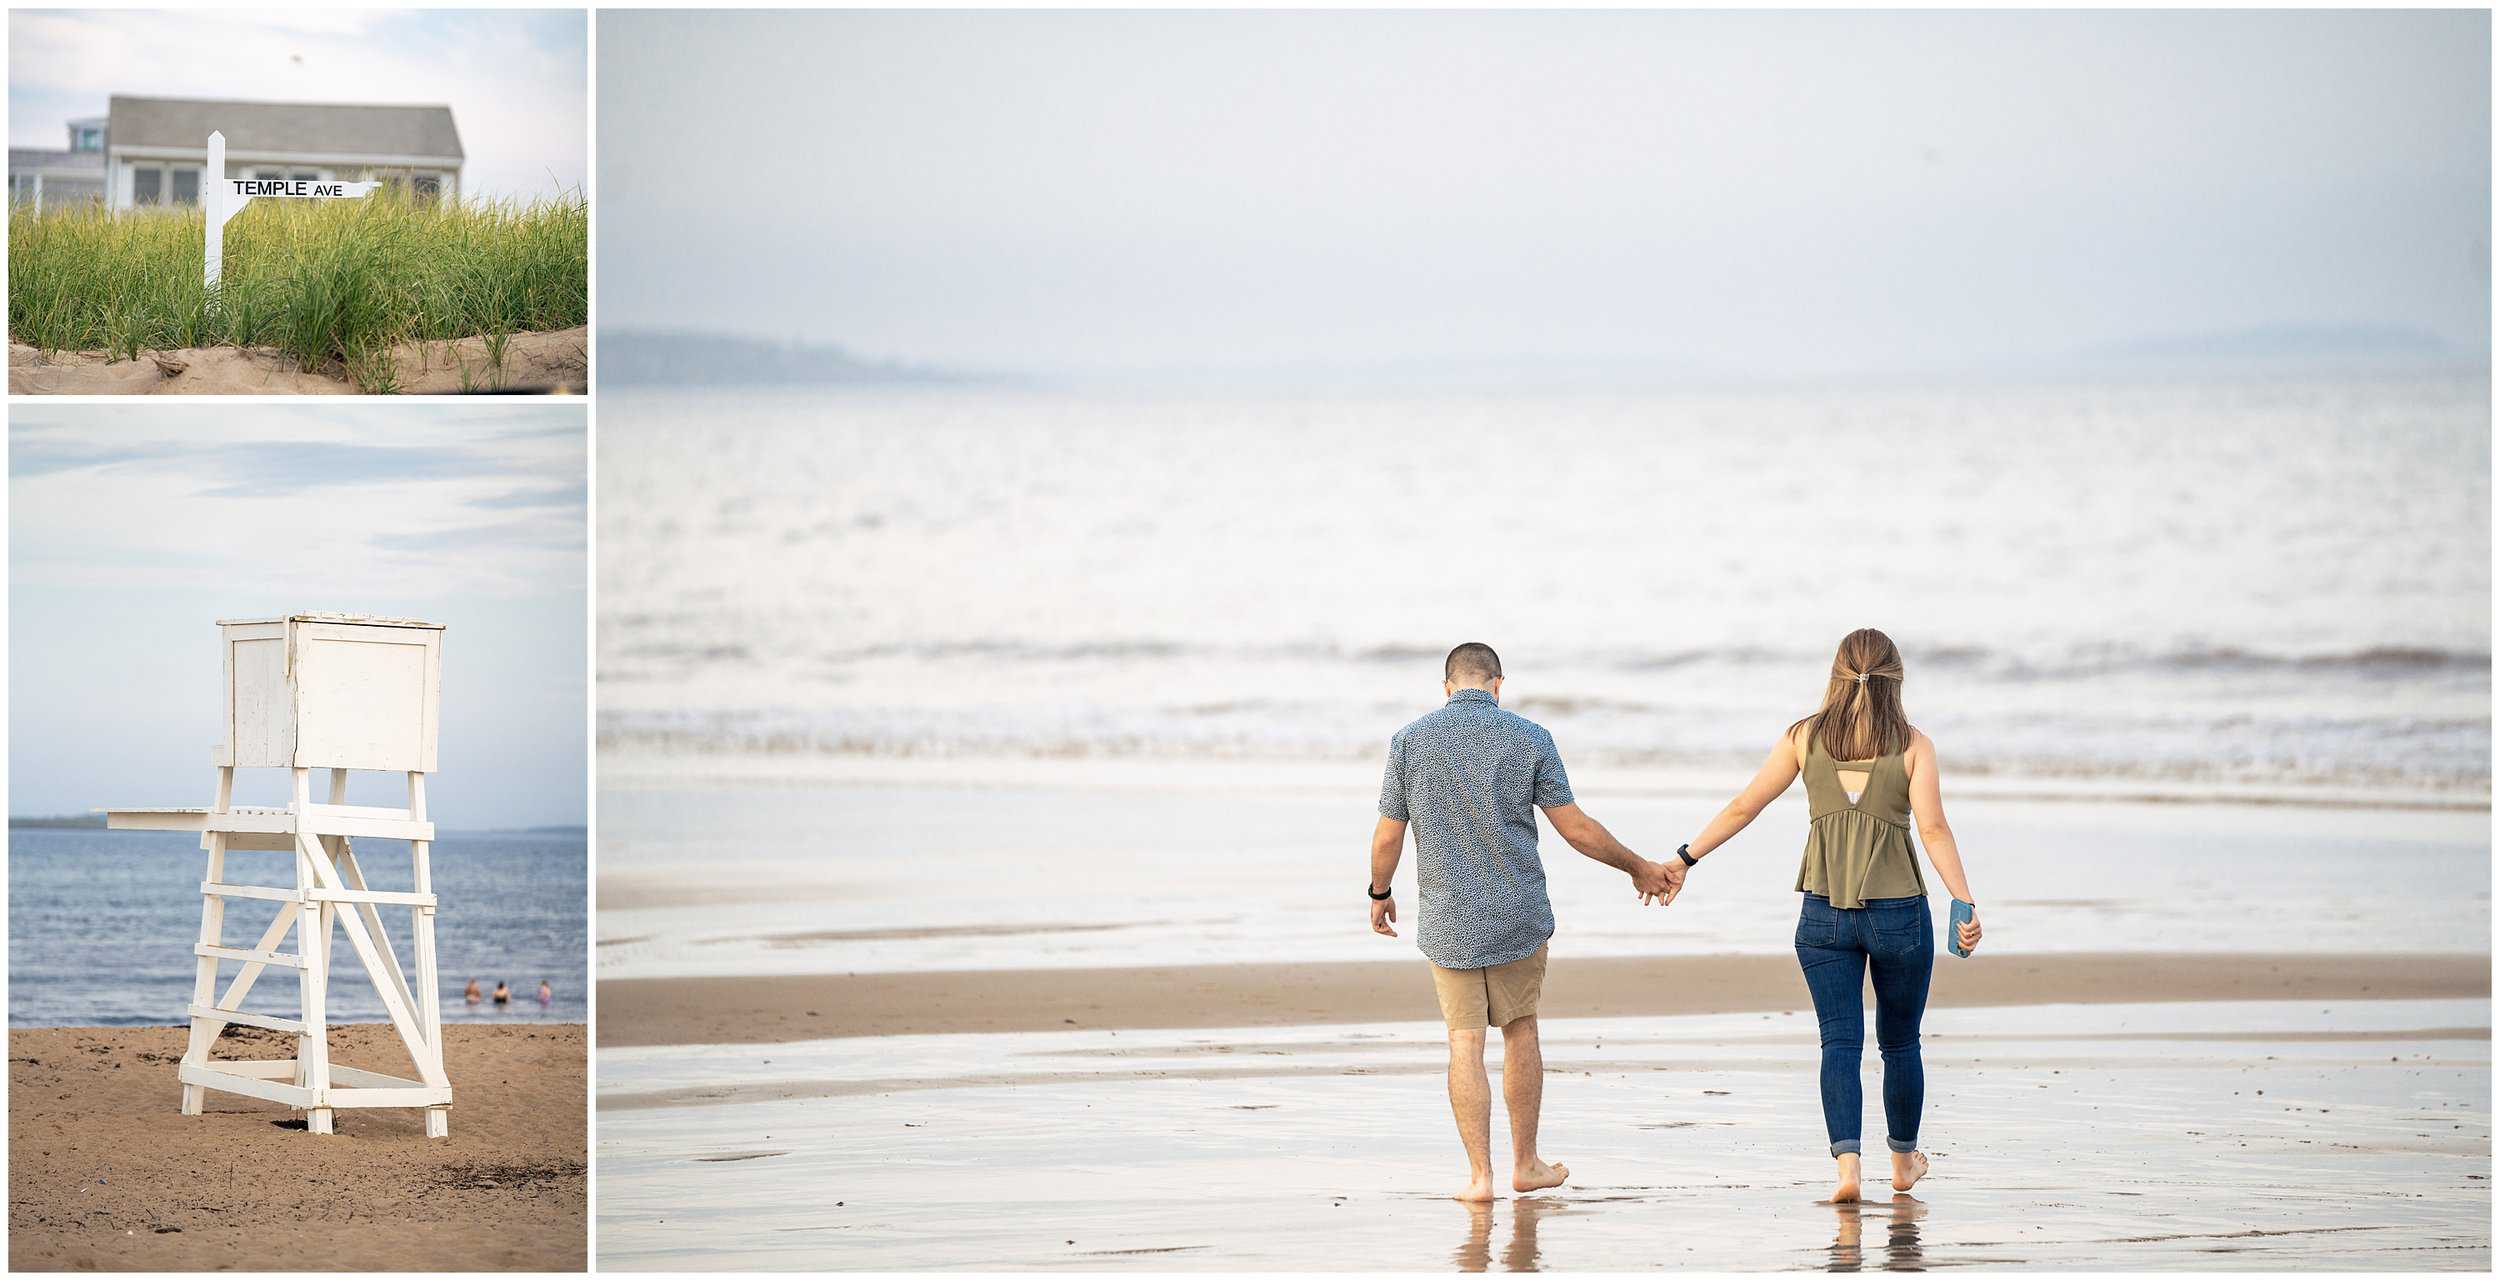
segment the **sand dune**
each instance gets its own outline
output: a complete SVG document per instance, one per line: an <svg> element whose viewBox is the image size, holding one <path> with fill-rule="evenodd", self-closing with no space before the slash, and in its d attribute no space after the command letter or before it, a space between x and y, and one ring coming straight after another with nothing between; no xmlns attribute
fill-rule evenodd
<svg viewBox="0 0 2500 1281"><path fill-rule="evenodd" d="M102 352L43 352L13 340L10 349L9 390L11 394L126 395L298 394L347 396L359 390L334 363L309 374L292 358L271 347L219 347L143 352L137 360L116 360ZM588 386L588 327L577 328L510 335L500 371L490 365L485 338L403 343L394 351L400 393L406 394L450 394L485 391L582 393Z"/></svg>

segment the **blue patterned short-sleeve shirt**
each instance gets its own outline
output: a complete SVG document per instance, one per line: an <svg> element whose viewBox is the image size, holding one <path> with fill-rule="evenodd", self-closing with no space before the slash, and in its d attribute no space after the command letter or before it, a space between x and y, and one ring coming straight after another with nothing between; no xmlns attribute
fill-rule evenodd
<svg viewBox="0 0 2500 1281"><path fill-rule="evenodd" d="M1529 720L1499 708L1489 691L1462 688L1445 705L1405 726L1392 739L1378 809L1384 817L1410 823L1417 856L1419 948L1433 964L1452 969L1472 969L1508 963L1534 953L1555 931L1537 843L1536 808L1569 804L1574 798L1550 733Z"/></svg>

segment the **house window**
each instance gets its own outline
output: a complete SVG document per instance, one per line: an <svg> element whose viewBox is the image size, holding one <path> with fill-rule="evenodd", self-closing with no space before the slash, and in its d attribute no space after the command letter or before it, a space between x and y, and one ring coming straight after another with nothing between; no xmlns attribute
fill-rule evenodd
<svg viewBox="0 0 2500 1281"><path fill-rule="evenodd" d="M38 197L37 175L22 173L10 175L10 191L12 202L32 202Z"/></svg>
<svg viewBox="0 0 2500 1281"><path fill-rule="evenodd" d="M439 200L441 193L441 176L437 174L418 174L413 176L411 185L416 198L420 203L431 203Z"/></svg>
<svg viewBox="0 0 2500 1281"><path fill-rule="evenodd" d="M138 167L133 169L133 203L142 206L159 204L162 196L163 170L157 167Z"/></svg>
<svg viewBox="0 0 2500 1281"><path fill-rule="evenodd" d="M308 170L296 170L287 175L291 180L301 182L320 181L320 176L316 171Z"/></svg>
<svg viewBox="0 0 2500 1281"><path fill-rule="evenodd" d="M73 151L101 151L103 146L103 131L100 127L79 127L75 132L73 140Z"/></svg>
<svg viewBox="0 0 2500 1281"><path fill-rule="evenodd" d="M256 168L251 172L251 177L256 180L282 180L286 177L284 171L278 169L262 168Z"/></svg>
<svg viewBox="0 0 2500 1281"><path fill-rule="evenodd" d="M171 172L171 203L178 205L195 205L199 202L200 170L195 168L176 168Z"/></svg>

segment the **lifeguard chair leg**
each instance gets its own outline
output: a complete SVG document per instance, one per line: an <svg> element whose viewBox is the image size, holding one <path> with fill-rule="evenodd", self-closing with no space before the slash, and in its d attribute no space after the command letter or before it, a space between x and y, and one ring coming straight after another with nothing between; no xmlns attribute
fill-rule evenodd
<svg viewBox="0 0 2500 1281"><path fill-rule="evenodd" d="M415 960L418 972L413 994L419 1003L417 1016L437 1073L444 1071L444 1055L441 1004L434 933L435 908L420 905L412 909ZM429 841L412 841L412 888L418 894L431 895ZM426 821L425 775L420 771L407 772L409 816L419 822ZM448 1137L448 1105L425 1109L425 1131L428 1138Z"/></svg>
<svg viewBox="0 0 2500 1281"><path fill-rule="evenodd" d="M195 1017L190 1020L188 1041L182 1063L187 1066L205 1066L220 1025ZM197 957L193 1006L212 1006L216 1002L219 959L211 954ZM203 947L222 946L223 898L215 894L203 893L200 942ZM216 832L208 841L205 881L212 884L222 883L226 836ZM212 812L222 814L230 807L234 768L220 766ZM206 1087L184 1084L180 1109L182 1115L195 1116L203 1114Z"/></svg>
<svg viewBox="0 0 2500 1281"><path fill-rule="evenodd" d="M299 1038L298 1083L314 1091L316 1106L307 1109L307 1130L314 1134L333 1134L333 1109L317 1105L326 1098L331 1085L326 1045L326 989L329 943L336 905L327 900L305 904L299 916L299 944L304 966L300 987L303 1028ZM313 839L299 831L296 840L297 889L299 893L315 888L317 882L311 859L304 846ZM309 770L300 767L293 770L293 801L295 814L306 814L309 803Z"/></svg>

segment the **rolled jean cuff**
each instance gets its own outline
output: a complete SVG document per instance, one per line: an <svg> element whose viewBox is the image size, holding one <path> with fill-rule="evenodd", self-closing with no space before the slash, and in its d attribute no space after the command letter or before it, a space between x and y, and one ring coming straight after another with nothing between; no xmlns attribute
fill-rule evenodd
<svg viewBox="0 0 2500 1281"><path fill-rule="evenodd" d="M1830 1154L1835 1157L1845 1154L1856 1154L1860 1152L1860 1139L1850 1139L1834 1142L1830 1146Z"/></svg>
<svg viewBox="0 0 2500 1281"><path fill-rule="evenodd" d="M1889 1150L1896 1153L1910 1153L1916 1150L1916 1139L1906 1141L1887 1137L1886 1141Z"/></svg>

